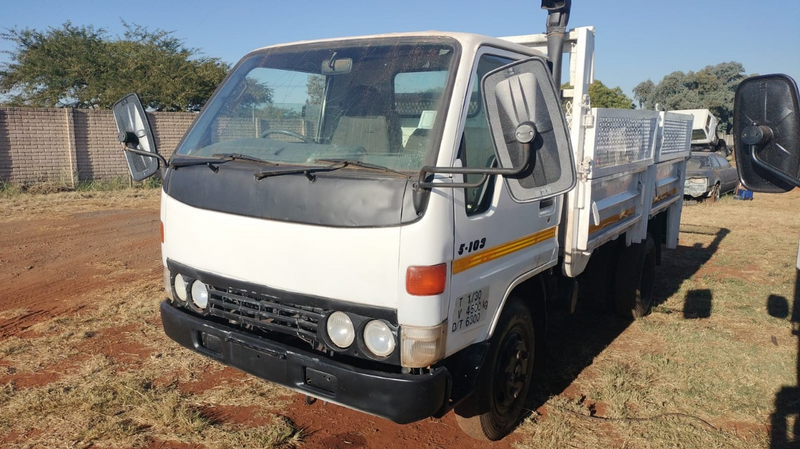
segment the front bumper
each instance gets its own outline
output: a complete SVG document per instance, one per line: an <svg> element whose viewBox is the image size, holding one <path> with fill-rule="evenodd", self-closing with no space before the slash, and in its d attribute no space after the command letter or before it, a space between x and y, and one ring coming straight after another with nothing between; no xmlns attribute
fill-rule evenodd
<svg viewBox="0 0 800 449"><path fill-rule="evenodd" d="M166 334L182 346L258 377L286 387L298 392L404 424L420 420L436 414L442 410L448 402L452 382L448 369L441 367L432 369L429 374L418 375L389 373L380 371L360 368L329 359L318 353L302 350L264 338L248 334L239 329L203 319L172 306L168 301L163 301L160 306L162 322Z"/></svg>

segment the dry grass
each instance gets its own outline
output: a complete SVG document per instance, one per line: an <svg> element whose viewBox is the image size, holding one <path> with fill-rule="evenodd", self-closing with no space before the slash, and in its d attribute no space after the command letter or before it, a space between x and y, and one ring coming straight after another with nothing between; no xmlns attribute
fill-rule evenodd
<svg viewBox="0 0 800 449"><path fill-rule="evenodd" d="M726 448L782 447L769 432L780 389L797 386L798 343L789 318L769 316L768 303L791 304L794 298L795 266L800 215L791 213L800 207L800 194L795 192L782 196L756 194L755 201L741 202L728 197L717 203L684 207L679 249L665 252L656 294L660 302L651 315L628 326L603 315L579 314L574 321L586 328L576 337L590 343L597 335L614 334L587 356L583 368L577 369L567 391L546 387L563 382L563 372L545 376L544 406L521 427L526 436L517 447ZM576 352L575 343L553 342L559 358L572 358L567 351ZM556 329L556 338L572 337L571 331ZM785 440L796 443L800 437L789 433ZM556 369L573 366L556 360Z"/></svg>
<svg viewBox="0 0 800 449"><path fill-rule="evenodd" d="M63 218L76 213L94 212L100 210L137 209L158 208L161 190L157 188L137 188L139 189L111 190L67 191L55 193L27 193L3 194L0 190L0 222L22 221L38 218Z"/></svg>
<svg viewBox="0 0 800 449"><path fill-rule="evenodd" d="M783 412L800 406L797 385L798 342L789 317L794 296L797 236L800 225L800 193L779 196L757 195L753 202L739 202L726 197L716 205L685 206L679 249L665 252L657 288L658 305L649 317L629 325L605 314L582 312L552 330L548 374L537 382L538 408L519 429L515 445L520 448L558 447L661 448L730 448L779 447L770 433L782 389L796 399ZM162 296L160 279L147 279L105 290L88 299L93 306L75 314L52 318L0 343L0 376L15 379L0 386L0 445L4 447L149 447L164 442L221 447L302 447L302 431L279 413L287 405L287 390L238 373L171 343L160 327L156 303ZM49 195L17 195L0 200L0 221L24 220L119 208L158 208L158 189L109 192L66 192ZM222 419L210 411L246 409L247 420ZM0 319L13 319L30 313L24 307L0 312ZM782 437L795 443L798 437L790 432Z"/></svg>
<svg viewBox="0 0 800 449"><path fill-rule="evenodd" d="M180 348L166 337L158 324L157 305L152 300L161 296L158 281L142 282L98 293L94 309L45 321L30 328L26 336L10 338L0 343L0 350L7 374L40 376L40 381L21 388L13 381L0 386L0 439L25 442L2 445L8 447L145 447L161 440L204 445L215 448L240 447L294 447L303 434L290 422L274 413L284 405L286 390L243 375L223 380L214 387L193 392L181 387L193 382L212 379L224 369L215 362ZM210 405L254 405L257 413L264 417L262 425L245 425L224 422L206 414L203 407Z"/></svg>

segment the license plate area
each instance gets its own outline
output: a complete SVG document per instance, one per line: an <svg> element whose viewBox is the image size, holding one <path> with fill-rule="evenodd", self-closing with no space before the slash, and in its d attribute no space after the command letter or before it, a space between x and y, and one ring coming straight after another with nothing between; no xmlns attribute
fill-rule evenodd
<svg viewBox="0 0 800 449"><path fill-rule="evenodd" d="M335 393L337 391L338 383L338 379L334 375L311 368L306 367L305 370L304 382L306 386L331 393Z"/></svg>

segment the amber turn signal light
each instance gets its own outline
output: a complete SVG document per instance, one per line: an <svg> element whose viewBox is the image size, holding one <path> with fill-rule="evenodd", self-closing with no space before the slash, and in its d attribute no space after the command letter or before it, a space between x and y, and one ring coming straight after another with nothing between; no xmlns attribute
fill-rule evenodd
<svg viewBox="0 0 800 449"><path fill-rule="evenodd" d="M427 296L440 294L444 292L446 284L447 265L444 263L432 266L412 266L408 267L406 277L406 289L409 294L417 296Z"/></svg>

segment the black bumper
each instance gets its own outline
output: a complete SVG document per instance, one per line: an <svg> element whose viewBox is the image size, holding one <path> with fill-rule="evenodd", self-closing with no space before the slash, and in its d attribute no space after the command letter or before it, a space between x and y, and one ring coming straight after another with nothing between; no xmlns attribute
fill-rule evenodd
<svg viewBox="0 0 800 449"><path fill-rule="evenodd" d="M424 375L405 375L358 368L326 358L320 354L302 350L263 338L251 335L236 328L205 320L172 306L168 301L163 301L160 308L164 330L169 337L185 347L256 376L299 392L391 420L401 424L413 422L436 414L444 408L448 401L451 384L449 372L444 367L437 368Z"/></svg>

